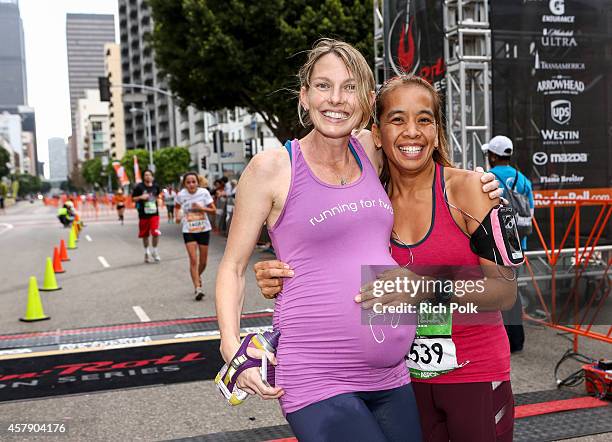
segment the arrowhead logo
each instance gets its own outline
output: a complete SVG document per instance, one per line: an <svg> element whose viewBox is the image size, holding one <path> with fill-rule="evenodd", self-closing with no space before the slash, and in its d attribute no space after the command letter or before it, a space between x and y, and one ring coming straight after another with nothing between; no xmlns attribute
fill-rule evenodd
<svg viewBox="0 0 612 442"><path fill-rule="evenodd" d="M547 164L548 160L548 155L544 152L535 152L533 155L532 159L534 164L540 166Z"/></svg>

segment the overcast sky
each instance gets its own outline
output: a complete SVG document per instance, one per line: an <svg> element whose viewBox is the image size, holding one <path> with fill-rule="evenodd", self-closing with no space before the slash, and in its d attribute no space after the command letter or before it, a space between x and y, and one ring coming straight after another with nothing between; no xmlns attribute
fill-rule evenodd
<svg viewBox="0 0 612 442"><path fill-rule="evenodd" d="M35 108L39 161L48 162L48 139L54 137L68 138L71 132L66 40L66 13L88 13L115 14L116 38L118 42L118 0L19 0L19 7L24 29L28 96L28 105ZM45 175L48 176L48 164L45 164Z"/></svg>

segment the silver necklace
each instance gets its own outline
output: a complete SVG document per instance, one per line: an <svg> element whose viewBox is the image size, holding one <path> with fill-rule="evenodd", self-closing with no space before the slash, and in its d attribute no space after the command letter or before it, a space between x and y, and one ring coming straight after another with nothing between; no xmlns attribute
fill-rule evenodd
<svg viewBox="0 0 612 442"><path fill-rule="evenodd" d="M350 175L346 177L346 178L338 174L334 171L334 173L339 180L341 186L345 186L349 181ZM349 161L346 167L344 168L350 167L350 158ZM345 171L346 173L346 170Z"/></svg>

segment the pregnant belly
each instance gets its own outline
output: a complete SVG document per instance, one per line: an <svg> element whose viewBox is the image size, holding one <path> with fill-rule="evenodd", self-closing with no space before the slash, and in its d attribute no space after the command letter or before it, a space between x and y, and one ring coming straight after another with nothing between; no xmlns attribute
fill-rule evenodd
<svg viewBox="0 0 612 442"><path fill-rule="evenodd" d="M328 369L354 367L365 368L376 368L393 367L402 361L414 339L415 325L407 325L405 316L398 325L398 317L378 315L372 318L351 299L343 305L329 303L319 308L312 304L302 311L284 305L276 325L282 331L277 354L279 361L286 368L291 366L297 369L304 364L310 366L324 366Z"/></svg>

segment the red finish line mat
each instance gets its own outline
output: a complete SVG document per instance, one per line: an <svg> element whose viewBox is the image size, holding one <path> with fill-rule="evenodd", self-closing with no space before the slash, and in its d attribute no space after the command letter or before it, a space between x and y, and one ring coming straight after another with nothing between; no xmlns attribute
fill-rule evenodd
<svg viewBox="0 0 612 442"><path fill-rule="evenodd" d="M552 441L597 434L612 432L612 406L609 404L595 408L572 409L571 411L559 411L555 403L575 400L573 406L584 405L589 406L589 402L580 400L593 398L581 396L568 390L548 390L514 395L518 410L529 410L523 407L537 406L541 411L547 409L549 414L541 414L515 419L514 442ZM235 431L210 434L191 438L177 439L172 442L297 442L288 424L241 431Z"/></svg>
<svg viewBox="0 0 612 442"><path fill-rule="evenodd" d="M0 402L72 394L212 379L223 364L219 351L219 338L217 322L215 317L184 319L169 321L117 325L82 329L0 336ZM242 333L271 328L271 312L259 312L244 315L241 322Z"/></svg>

